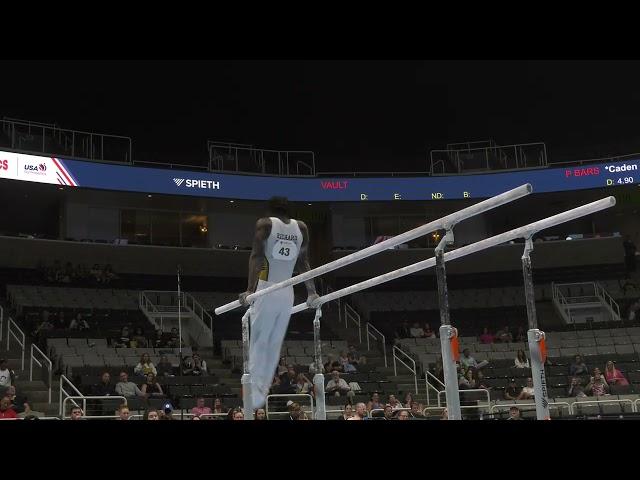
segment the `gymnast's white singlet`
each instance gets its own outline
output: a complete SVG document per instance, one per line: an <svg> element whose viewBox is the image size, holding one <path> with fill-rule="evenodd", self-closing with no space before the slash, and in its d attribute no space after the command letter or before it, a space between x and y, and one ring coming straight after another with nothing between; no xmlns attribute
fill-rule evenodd
<svg viewBox="0 0 640 480"><path fill-rule="evenodd" d="M294 292L291 286L260 297L253 302L250 311L250 336L249 371L251 375L253 408L263 407L279 360L282 345L288 326L294 299ZM272 228L269 236L265 241L265 262L259 276L257 290L263 289L271 285L291 278L304 239L296 220L291 219L287 225L277 217L270 217Z"/></svg>

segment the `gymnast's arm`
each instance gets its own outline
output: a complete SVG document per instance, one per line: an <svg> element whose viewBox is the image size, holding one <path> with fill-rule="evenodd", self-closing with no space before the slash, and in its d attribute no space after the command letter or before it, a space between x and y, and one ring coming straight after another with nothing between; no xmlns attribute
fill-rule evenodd
<svg viewBox="0 0 640 480"><path fill-rule="evenodd" d="M247 291L239 295L239 300L242 305L247 305L246 297L256 291L260 271L264 264L265 259L264 242L269 236L271 231L271 220L268 218L261 218L256 222L256 227L251 254L249 260L248 284Z"/></svg>
<svg viewBox="0 0 640 480"><path fill-rule="evenodd" d="M309 255L309 235L308 228L304 222L298 220L298 225L302 234L303 238L296 265L296 269L299 274L304 273L310 270ZM307 305L311 307L315 307L314 303L318 296L315 287L314 279L310 279L305 282L308 294Z"/></svg>

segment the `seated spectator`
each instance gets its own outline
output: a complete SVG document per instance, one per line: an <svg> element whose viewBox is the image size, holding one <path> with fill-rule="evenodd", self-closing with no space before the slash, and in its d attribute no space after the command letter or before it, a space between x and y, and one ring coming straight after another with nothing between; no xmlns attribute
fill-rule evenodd
<svg viewBox="0 0 640 480"><path fill-rule="evenodd" d="M42 412L38 412L33 410L31 405L30 402L26 401L24 403L24 410L20 413L18 413L18 418L29 419L30 417L33 418L38 418L46 415Z"/></svg>
<svg viewBox="0 0 640 480"><path fill-rule="evenodd" d="M197 416L203 415L207 415L212 413L212 411L210 407L205 406L205 399L201 396L196 398L196 405L191 409L190 413Z"/></svg>
<svg viewBox="0 0 640 480"><path fill-rule="evenodd" d="M217 414L224 413L225 411L220 398L215 398L214 400L214 404L213 408L212 413Z"/></svg>
<svg viewBox="0 0 640 480"><path fill-rule="evenodd" d="M518 350L517 355L514 361L515 365L515 368L523 369L524 368L530 368L530 365L529 360L526 356L524 351L522 350Z"/></svg>
<svg viewBox="0 0 640 480"><path fill-rule="evenodd" d="M284 394L295 394L297 390L297 375L295 369L293 365L288 365L288 369L286 373L282 374L279 379L279 383L275 393Z"/></svg>
<svg viewBox="0 0 640 480"><path fill-rule="evenodd" d="M629 383L620 370L616 369L613 361L608 361L606 365L605 372L605 377L606 383L610 385L625 386L629 385Z"/></svg>
<svg viewBox="0 0 640 480"><path fill-rule="evenodd" d="M77 313L76 318L72 319L72 320L69 325L69 329L81 331L90 329L90 327L87 321L83 318L81 313Z"/></svg>
<svg viewBox="0 0 640 480"><path fill-rule="evenodd" d="M416 338L423 338L424 336L424 330L420 327L418 322L415 322L412 327L411 326L410 333L411 337Z"/></svg>
<svg viewBox="0 0 640 480"><path fill-rule="evenodd" d="M511 406L509 410L509 416L506 420L523 420L521 413L518 407L514 406Z"/></svg>
<svg viewBox="0 0 640 480"><path fill-rule="evenodd" d="M392 409L398 409L403 408L403 407L402 403L399 402L394 394L390 394L388 404L391 405Z"/></svg>
<svg viewBox="0 0 640 480"><path fill-rule="evenodd" d="M321 372L318 372L316 366L316 364L315 359L314 361L310 363L308 368L311 375L314 375L320 373L325 373L325 370L324 365L321 364L320 367Z"/></svg>
<svg viewBox="0 0 640 480"><path fill-rule="evenodd" d="M414 418L425 418L425 417L419 403L414 401L410 404L411 411L410 409L410 415Z"/></svg>
<svg viewBox="0 0 640 480"><path fill-rule="evenodd" d="M474 374L475 388L478 389L486 389L488 390L492 388L489 384L485 378L483 373L482 370L476 370L478 369L474 370Z"/></svg>
<svg viewBox="0 0 640 480"><path fill-rule="evenodd" d="M117 348L128 348L130 344L130 338L129 329L127 326L123 326L121 330L119 338L114 342L114 346Z"/></svg>
<svg viewBox="0 0 640 480"><path fill-rule="evenodd" d="M484 327L483 332L480 336L479 339L482 344L490 344L494 343L494 335L490 333L488 327Z"/></svg>
<svg viewBox="0 0 640 480"><path fill-rule="evenodd" d="M84 414L81 407L77 406L73 406L71 410L70 415L70 420L84 420Z"/></svg>
<svg viewBox="0 0 640 480"><path fill-rule="evenodd" d="M156 376L152 373L147 374L147 381L141 386L141 391L145 396L150 397L158 398L159 397L164 397L164 393L162 387L157 381Z"/></svg>
<svg viewBox="0 0 640 480"><path fill-rule="evenodd" d="M289 413L289 420L300 420L300 418L303 414L303 412L301 407L298 402L288 401L287 404L288 409Z"/></svg>
<svg viewBox="0 0 640 480"><path fill-rule="evenodd" d="M244 419L244 415L242 409L239 407L238 407L231 409L229 412L229 419L235 421L245 420Z"/></svg>
<svg viewBox="0 0 640 480"><path fill-rule="evenodd" d="M515 338L516 340L516 342L526 342L527 340L527 334L522 326L518 326L518 331Z"/></svg>
<svg viewBox="0 0 640 480"><path fill-rule="evenodd" d="M472 367L475 369L480 369L487 365L488 365L488 361L477 362L474 357L471 356L468 348L463 349L463 354L460 358L460 363L465 370L466 370Z"/></svg>
<svg viewBox="0 0 640 480"><path fill-rule="evenodd" d="M360 402L355 405L355 411L351 417L347 418L347 420L364 420L366 417L367 408L364 403Z"/></svg>
<svg viewBox="0 0 640 480"><path fill-rule="evenodd" d="M383 408L384 405L380 402L379 392L374 392L371 396L370 400L366 406L366 410L369 412L372 410L379 409Z"/></svg>
<svg viewBox="0 0 640 480"><path fill-rule="evenodd" d="M154 409L148 409L145 413L143 417L143 420L159 420L160 416L158 410Z"/></svg>
<svg viewBox="0 0 640 480"><path fill-rule="evenodd" d="M24 412L28 405L27 398L24 396L18 396L16 393L16 387L12 385L7 388L5 395L11 402L10 406L15 412L19 414Z"/></svg>
<svg viewBox="0 0 640 480"><path fill-rule="evenodd" d="M122 396L126 398L143 397L145 396L135 383L129 381L128 377L128 373L125 371L121 371L119 378L120 381L116 384L115 389L117 395Z"/></svg>
<svg viewBox="0 0 640 480"><path fill-rule="evenodd" d="M123 404L118 408L118 410L116 414L118 416L117 420L130 420L130 411L127 405Z"/></svg>
<svg viewBox="0 0 640 480"><path fill-rule="evenodd" d="M409 407L414 402L412 393L409 390L405 395L402 403L403 403L404 406Z"/></svg>
<svg viewBox="0 0 640 480"><path fill-rule="evenodd" d="M100 383L99 383L93 387L93 394L97 396L112 396L117 395L114 385L111 384L111 378L109 372L103 372Z"/></svg>
<svg viewBox="0 0 640 480"><path fill-rule="evenodd" d="M131 348L142 348L147 347L148 343L146 338L141 327L136 327L134 331L133 337L131 338L130 345Z"/></svg>
<svg viewBox="0 0 640 480"><path fill-rule="evenodd" d="M409 338L412 336L411 333L407 320L403 320L402 325L396 330L395 335L396 340L407 338Z"/></svg>
<svg viewBox="0 0 640 480"><path fill-rule="evenodd" d="M354 373L357 371L355 367L349 361L349 359L346 352L344 351L343 350L340 354L338 361L339 361L341 366L342 366L342 371L345 373Z"/></svg>
<svg viewBox="0 0 640 480"><path fill-rule="evenodd" d="M98 283L102 283L102 271L99 264L95 263L89 272L90 276Z"/></svg>
<svg viewBox="0 0 640 480"><path fill-rule="evenodd" d="M585 388L586 392L593 396L599 396L608 395L610 390L609 386L604 378L598 369L594 370L594 376L590 377L590 381Z"/></svg>
<svg viewBox="0 0 640 480"><path fill-rule="evenodd" d="M200 355L197 353L193 353L192 357L185 357L183 369L183 374L185 375L202 376L207 374L207 366L205 361L201 359Z"/></svg>
<svg viewBox="0 0 640 480"><path fill-rule="evenodd" d="M140 376L146 376L150 373L157 375L157 370L150 358L149 354L145 353L141 356L140 362L135 366L134 371L135 375Z"/></svg>
<svg viewBox="0 0 640 480"><path fill-rule="evenodd" d="M326 392L337 396L344 395L353 396L354 394L350 387L344 379L340 378L340 374L337 370L333 370L331 374L332 377L327 384L326 388Z"/></svg>
<svg viewBox="0 0 640 480"><path fill-rule="evenodd" d="M436 332L433 330L431 328L429 323L425 323L423 330L424 334L424 338L436 338Z"/></svg>
<svg viewBox="0 0 640 480"><path fill-rule="evenodd" d="M351 344L348 348L349 349L348 354L349 363L356 366L359 364L366 364L366 357L362 356L356 349L355 345Z"/></svg>
<svg viewBox="0 0 640 480"><path fill-rule="evenodd" d="M462 372L459 376L459 389L475 389L475 380L473 377L473 368L468 368Z"/></svg>
<svg viewBox="0 0 640 480"><path fill-rule="evenodd" d="M42 320L37 327L34 332L33 331L34 336L41 337L45 335L54 328L54 325L50 322L49 317L49 313L46 309L42 313Z"/></svg>
<svg viewBox="0 0 640 480"><path fill-rule="evenodd" d="M279 377L288 371L288 365L286 361L286 357L285 356L281 356L278 366L276 375Z"/></svg>
<svg viewBox="0 0 640 480"><path fill-rule="evenodd" d="M530 400L534 399L534 387L532 378L527 378L527 385L523 388L518 397L517 400Z"/></svg>
<svg viewBox="0 0 640 480"><path fill-rule="evenodd" d="M162 355L158 364L156 368L158 376L174 376L174 369L172 365L169 361L167 355Z"/></svg>
<svg viewBox="0 0 640 480"><path fill-rule="evenodd" d="M381 417L385 420L392 420L393 418L393 408L390 404L386 404L384 407L383 413L383 417Z"/></svg>
<svg viewBox="0 0 640 480"><path fill-rule="evenodd" d="M17 418L17 414L11 407L11 401L9 397L5 396L0 399L0 419L13 419Z"/></svg>
<svg viewBox="0 0 640 480"><path fill-rule="evenodd" d="M495 340L500 342L505 343L513 342L513 337L508 325L504 325L506 326L501 330L497 332Z"/></svg>
<svg viewBox="0 0 640 480"><path fill-rule="evenodd" d="M520 391L516 384L515 378L511 378L507 386L505 387L504 394L503 396L505 400L517 400L520 394Z"/></svg>
<svg viewBox="0 0 640 480"><path fill-rule="evenodd" d="M259 408L255 410L254 416L254 420L267 420L266 416L266 412L264 408Z"/></svg>
<svg viewBox="0 0 640 480"><path fill-rule="evenodd" d="M572 377L571 380L567 395L569 397L585 397L587 396L581 384L581 381L579 377Z"/></svg>
<svg viewBox="0 0 640 480"><path fill-rule="evenodd" d="M569 375L571 376L588 375L588 369L581 356L576 354L574 361L569 368Z"/></svg>
<svg viewBox="0 0 640 480"><path fill-rule="evenodd" d="M2 393L1 390L5 389L15 383L15 373L13 370L9 369L7 360L3 358L4 359L0 359L0 393Z"/></svg>
<svg viewBox="0 0 640 480"><path fill-rule="evenodd" d="M271 394L279 394L280 385L281 383L280 379L281 378L276 375L273 379L269 392Z"/></svg>
<svg viewBox="0 0 640 480"><path fill-rule="evenodd" d="M396 417L395 415L396 420L409 420L410 417L409 412L405 410L400 410L402 411L397 412Z"/></svg>
<svg viewBox="0 0 640 480"><path fill-rule="evenodd" d="M54 322L54 328L60 330L62 330L68 328L67 322L65 316L64 311L60 311L57 316Z"/></svg>
<svg viewBox="0 0 640 480"><path fill-rule="evenodd" d="M343 409L343 413L338 417L338 420L347 420L353 416L353 409L351 403L346 403Z"/></svg>
<svg viewBox="0 0 640 480"><path fill-rule="evenodd" d="M113 280L117 280L118 276L113 272L113 267L109 264L107 264L104 268L102 272L102 277L103 283L108 284L112 282Z"/></svg>
<svg viewBox="0 0 640 480"><path fill-rule="evenodd" d="M295 385L297 395L298 394L306 394L313 393L313 385L311 381L302 373L297 375L297 381Z"/></svg>

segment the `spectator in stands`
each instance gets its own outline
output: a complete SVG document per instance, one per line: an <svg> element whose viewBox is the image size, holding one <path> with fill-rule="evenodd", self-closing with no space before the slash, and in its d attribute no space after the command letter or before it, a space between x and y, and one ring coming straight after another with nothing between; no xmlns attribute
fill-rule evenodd
<svg viewBox="0 0 640 480"><path fill-rule="evenodd" d="M423 330L424 334L424 338L436 338L436 334L434 330L432 330L429 323L425 323Z"/></svg>
<svg viewBox="0 0 640 480"><path fill-rule="evenodd" d="M125 371L121 371L119 375L119 381L115 387L117 394L126 398L141 397L145 396L135 383L129 381L128 377L128 373Z"/></svg>
<svg viewBox="0 0 640 480"><path fill-rule="evenodd" d="M83 420L84 414L82 408L78 406L74 406L71 410L70 415L70 420Z"/></svg>
<svg viewBox="0 0 640 480"><path fill-rule="evenodd" d="M102 271L99 264L95 263L89 272L90 276L97 282L95 283L102 283Z"/></svg>
<svg viewBox="0 0 640 480"><path fill-rule="evenodd" d="M593 396L601 396L609 394L609 386L602 375L598 369L594 370L594 375L590 378L590 382L584 389Z"/></svg>
<svg viewBox="0 0 640 480"><path fill-rule="evenodd" d="M49 313L46 309L42 313L42 320L33 333L33 335L39 338L43 338L46 334L54 328L53 324L49 321Z"/></svg>
<svg viewBox="0 0 640 480"><path fill-rule="evenodd" d="M266 412L264 408L259 408L255 410L254 416L254 420L267 420L266 416Z"/></svg>
<svg viewBox="0 0 640 480"><path fill-rule="evenodd" d="M631 322L635 322L636 319L638 315L638 310L640 310L640 300L636 300L630 305L629 309L628 320Z"/></svg>
<svg viewBox="0 0 640 480"><path fill-rule="evenodd" d="M93 391L94 395L99 396L113 396L117 395L114 385L111 384L111 380L110 373L105 371L101 376L101 380L98 384L93 387Z"/></svg>
<svg viewBox="0 0 640 480"><path fill-rule="evenodd" d="M90 327L87 321L83 318L81 313L79 311L76 316L76 318L72 319L68 329L81 331L90 329Z"/></svg>
<svg viewBox="0 0 640 480"><path fill-rule="evenodd" d="M569 368L569 375L571 376L588 375L588 369L581 356L576 354L574 361Z"/></svg>
<svg viewBox="0 0 640 480"><path fill-rule="evenodd" d="M174 370L172 365L169 361L167 355L162 355L156 369L158 376L174 376Z"/></svg>
<svg viewBox="0 0 640 480"><path fill-rule="evenodd" d="M27 398L23 396L18 396L16 393L16 387L12 385L7 388L5 395L9 399L11 403L11 407L15 412L19 414L24 412L28 405Z"/></svg>
<svg viewBox="0 0 640 480"><path fill-rule="evenodd" d="M130 411L127 405L123 404L121 405L120 405L117 412L118 420L130 420Z"/></svg>
<svg viewBox="0 0 640 480"><path fill-rule="evenodd" d="M181 341L178 328L174 327L171 330L171 332L170 337L166 345L170 348L179 348ZM184 341L182 341L183 346L184 345Z"/></svg>
<svg viewBox="0 0 640 480"><path fill-rule="evenodd" d="M119 338L114 342L116 348L128 348L130 343L130 336L129 329L127 326L123 326L121 330Z"/></svg>
<svg viewBox="0 0 640 480"><path fill-rule="evenodd" d="M478 369L474 370L474 374L475 388L478 389L486 389L488 390L492 388L486 380L482 371L483 370L476 370Z"/></svg>
<svg viewBox="0 0 640 480"><path fill-rule="evenodd" d="M202 396L198 396L196 400L196 406L193 407L190 412L191 414L199 416L205 414L203 415L211 414L212 412L211 408L206 406L205 405L205 400Z"/></svg>
<svg viewBox="0 0 640 480"><path fill-rule="evenodd" d="M534 387L532 378L527 378L527 384L522 390L518 396L517 400L530 400L534 399Z"/></svg>
<svg viewBox="0 0 640 480"><path fill-rule="evenodd" d="M511 378L509 382L504 391L504 399L507 400L517 400L520 394L520 391L516 384L515 378Z"/></svg>
<svg viewBox="0 0 640 480"><path fill-rule="evenodd" d="M391 405L392 409L396 409L403 408L403 407L402 403L399 402L394 394L390 394L388 404Z"/></svg>
<svg viewBox="0 0 640 480"><path fill-rule="evenodd" d="M408 391L405 395L402 404L406 407L410 407L410 405L414 402L412 393Z"/></svg>
<svg viewBox="0 0 640 480"><path fill-rule="evenodd" d="M355 411L351 417L347 418L347 420L363 420L366 418L367 412L367 408L364 403L360 402L355 405Z"/></svg>
<svg viewBox="0 0 640 480"><path fill-rule="evenodd" d="M505 343L513 342L513 336L509 329L509 325L505 325L505 327L501 330L497 332L495 341L496 340Z"/></svg>
<svg viewBox="0 0 640 480"><path fill-rule="evenodd" d="M230 420L238 421L240 420L244 420L244 415L242 409L239 407L238 407L231 409L229 412L229 416Z"/></svg>
<svg viewBox="0 0 640 480"><path fill-rule="evenodd" d="M286 373L282 374L279 379L279 383L276 392L282 394L295 394L297 390L297 375L295 369L293 365L288 365L288 369Z"/></svg>
<svg viewBox="0 0 640 480"><path fill-rule="evenodd" d="M410 409L410 415L414 418L425 418L419 403L414 401L410 404L411 411Z"/></svg>
<svg viewBox="0 0 640 480"><path fill-rule="evenodd" d="M306 394L313 393L313 383L302 373L297 374L297 381L295 385L297 395L298 394Z"/></svg>
<svg viewBox="0 0 640 480"><path fill-rule="evenodd" d="M424 331L422 327L420 327L419 323L415 322L411 328L410 331L410 336L414 338L423 338L424 336Z"/></svg>
<svg viewBox="0 0 640 480"><path fill-rule="evenodd" d="M521 342L521 343L529 341L528 340L527 333L526 329L522 326L518 326L518 331L516 335L516 342Z"/></svg>
<svg viewBox="0 0 640 480"><path fill-rule="evenodd" d="M272 384L270 388L270 394L278 394L279 392L281 382L279 377L276 374L273 379Z"/></svg>
<svg viewBox="0 0 640 480"><path fill-rule="evenodd" d="M148 409L147 411L146 409L144 416L143 415L143 420L159 420L160 416L158 410L154 409Z"/></svg>
<svg viewBox="0 0 640 480"><path fill-rule="evenodd" d="M402 411L397 412L396 416L396 420L409 420L410 416L408 411L404 410L400 410Z"/></svg>
<svg viewBox="0 0 640 480"><path fill-rule="evenodd" d="M156 398L160 397L164 397L164 393L161 385L157 381L157 377L152 373L147 374L147 380L143 385L142 383L141 392L147 397L152 397Z"/></svg>
<svg viewBox="0 0 640 480"><path fill-rule="evenodd" d="M308 368L311 375L314 375L320 372L317 371L316 366L315 360L310 363ZM320 366L321 373L325 373L325 369L321 362Z"/></svg>
<svg viewBox="0 0 640 480"><path fill-rule="evenodd" d="M336 370L331 372L332 378L327 384L326 388L326 392L338 396L342 395L353 396L355 392L352 392L351 388L344 379L340 378L340 373Z"/></svg>
<svg viewBox="0 0 640 480"><path fill-rule="evenodd" d="M444 374L442 360L438 359L434 365L430 368L431 373L441 382L444 383ZM430 379L430 383L432 383L432 379Z"/></svg>
<svg viewBox="0 0 640 480"><path fill-rule="evenodd" d="M353 409L351 403L346 403L343 409L343 413L336 419L338 420L347 420L353 416Z"/></svg>
<svg viewBox="0 0 640 480"><path fill-rule="evenodd" d="M530 368L530 365L529 360L526 356L525 352L522 350L518 350L517 355L514 361L515 364L515 368L521 369L526 368Z"/></svg>
<svg viewBox="0 0 640 480"><path fill-rule="evenodd" d="M201 376L207 375L207 367L206 362L202 359L198 353L193 353L192 357L186 360L183 371L184 375Z"/></svg>
<svg viewBox="0 0 640 480"><path fill-rule="evenodd" d="M348 348L348 356L349 362L353 365L357 366L359 364L366 364L366 357L362 356L356 349L355 345L351 344Z"/></svg>
<svg viewBox="0 0 640 480"><path fill-rule="evenodd" d="M374 392L371 396L370 400L366 406L366 409L369 413L371 410L383 408L384 405L380 402L379 392Z"/></svg>
<svg viewBox="0 0 640 480"><path fill-rule="evenodd" d="M392 420L393 418L393 408L390 404L386 404L384 407L383 413L383 417L381 417L385 420Z"/></svg>
<svg viewBox="0 0 640 480"><path fill-rule="evenodd" d="M356 373L357 371L355 367L355 366L350 363L349 358L346 351L342 351L340 354L338 361L339 361L341 366L342 366L342 371L345 373Z"/></svg>
<svg viewBox="0 0 640 480"><path fill-rule="evenodd" d="M484 327L482 335L479 336L480 343L485 344L490 344L494 343L494 335L490 333L488 327Z"/></svg>
<svg viewBox="0 0 640 480"><path fill-rule="evenodd" d="M64 311L59 311L59 312L54 323L54 328L60 330L62 330L68 328L67 322L65 316Z"/></svg>
<svg viewBox="0 0 640 480"><path fill-rule="evenodd" d="M13 370L9 369L7 360L3 358L4 359L0 359L0 393L4 393L1 390L5 389L15 383L15 373Z"/></svg>
<svg viewBox="0 0 640 480"><path fill-rule="evenodd" d="M396 330L395 335L396 340L407 338L409 338L412 336L411 333L407 320L403 320L402 325Z"/></svg>
<svg viewBox="0 0 640 480"><path fill-rule="evenodd" d="M620 370L616 369L613 361L608 361L606 365L605 371L605 375L606 383L610 385L625 386L629 385L629 383Z"/></svg>
<svg viewBox="0 0 640 480"><path fill-rule="evenodd" d="M630 235L626 234L623 242L623 246L625 253L625 261L627 277L631 273L636 271L636 252L637 248L631 239Z"/></svg>
<svg viewBox="0 0 640 480"><path fill-rule="evenodd" d="M28 419L26 418L28 417L36 417L44 416L44 413L40 412L36 412L32 409L31 405L28 401L24 401L24 408L22 412L18 414L18 418Z"/></svg>
<svg viewBox="0 0 640 480"><path fill-rule="evenodd" d="M508 420L523 420L521 413L518 407L514 406L511 406L509 410L509 415L507 419Z"/></svg>
<svg viewBox="0 0 640 480"><path fill-rule="evenodd" d="M9 397L5 396L0 399L0 419L17 418L17 414L11 407L11 401Z"/></svg>
<svg viewBox="0 0 640 480"><path fill-rule="evenodd" d="M480 369L489 364L489 362L485 360L478 363L475 358L471 356L468 348L463 349L463 354L460 358L460 363L465 370L471 367L475 369Z"/></svg>
<svg viewBox="0 0 640 480"><path fill-rule="evenodd" d="M289 414L288 420L299 420L299 418L302 413L302 409L299 403L290 400L287 402L287 406Z"/></svg>
<svg viewBox="0 0 640 480"><path fill-rule="evenodd" d="M474 369L471 367L467 369L462 371L459 376L459 389L475 389L475 380L473 374Z"/></svg>
<svg viewBox="0 0 640 480"><path fill-rule="evenodd" d="M581 384L581 381L579 377L572 377L571 380L567 395L569 397L585 397L587 396Z"/></svg>
<svg viewBox="0 0 640 480"><path fill-rule="evenodd" d="M288 365L286 361L286 357L285 356L281 356L277 369L277 371L276 375L279 377L288 371Z"/></svg>
<svg viewBox="0 0 640 480"><path fill-rule="evenodd" d="M141 357L140 362L135 366L134 371L135 375L140 376L146 376L150 373L157 375L157 370L150 358L149 353L144 353Z"/></svg>
<svg viewBox="0 0 640 480"><path fill-rule="evenodd" d="M117 280L118 276L113 272L113 267L109 264L107 264L104 268L102 272L102 277L103 283L108 284L110 284L113 280Z"/></svg>
<svg viewBox="0 0 640 480"><path fill-rule="evenodd" d="M140 327L136 327L133 336L130 341L130 348L141 348L147 347L148 344L142 328Z"/></svg>
<svg viewBox="0 0 640 480"><path fill-rule="evenodd" d="M215 398L214 400L214 404L212 413L217 414L224 413L225 410L224 410L221 399L219 398Z"/></svg>

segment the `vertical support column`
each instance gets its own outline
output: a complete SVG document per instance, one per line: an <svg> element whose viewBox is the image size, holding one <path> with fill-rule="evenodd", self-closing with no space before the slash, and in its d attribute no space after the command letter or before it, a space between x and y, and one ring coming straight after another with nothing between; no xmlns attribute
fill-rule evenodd
<svg viewBox="0 0 640 480"><path fill-rule="evenodd" d="M447 406L448 416L449 420L462 420L461 414L456 363L456 357L459 352L453 352L452 345L457 349L457 341L453 340L457 338L457 330L450 323L450 316L448 298L448 290L446 280L446 271L444 257L444 252L446 245L453 243L453 231L448 227L446 233L438 245L435 250L436 268L441 326L439 330L440 335Z"/></svg>
<svg viewBox="0 0 640 480"><path fill-rule="evenodd" d="M314 358L316 373L313 379L316 407L314 420L326 420L325 389L324 380L324 376L322 373L321 344L320 331L320 319L322 315L321 307L317 307L315 317L313 322L314 334Z"/></svg>
<svg viewBox="0 0 640 480"><path fill-rule="evenodd" d="M252 400L252 391L251 376L249 372L249 329L250 309L247 309L242 318L242 335L243 357L243 374L241 379L243 404L244 410L244 420L254 420L254 414Z"/></svg>
<svg viewBox="0 0 640 480"><path fill-rule="evenodd" d="M533 380L537 420L546 420L550 419L544 362L546 361L546 349L544 341L545 337L544 332L537 328L537 323L534 288L532 276L532 269L530 253L533 249L532 237L525 238L525 248L522 257L522 264L525 295L529 328L528 333L528 339Z"/></svg>

